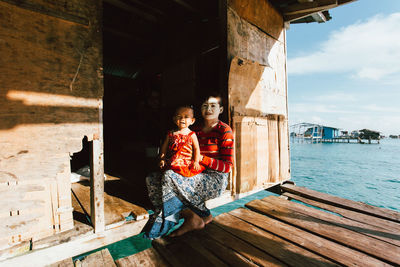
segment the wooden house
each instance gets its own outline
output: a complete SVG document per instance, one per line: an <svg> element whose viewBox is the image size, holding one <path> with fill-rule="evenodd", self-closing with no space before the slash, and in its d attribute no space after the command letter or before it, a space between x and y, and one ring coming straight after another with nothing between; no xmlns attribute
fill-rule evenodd
<svg viewBox="0 0 400 267"><path fill-rule="evenodd" d="M148 217L144 208L146 192L143 177L151 168L162 131L168 128L169 114L172 108L183 101L194 103L201 94L217 90L223 94L226 105L223 120L230 123L234 129L236 141L236 165L227 190L220 199L210 201L210 207L215 206L253 192L270 187L290 179L287 106L286 29L292 22L322 22L331 18L326 10L352 1L348 0L281 1L275 0L103 0L71 1L15 0L0 0L0 7L0 197L1 217L0 230L0 264L45 264L114 242L140 232ZM71 184L71 170L90 164L91 172L90 184ZM76 213L90 218L91 225L79 223ZM124 183L106 194L108 184ZM122 178L104 180L104 171L111 176ZM125 220L132 215L133 221Z"/></svg>

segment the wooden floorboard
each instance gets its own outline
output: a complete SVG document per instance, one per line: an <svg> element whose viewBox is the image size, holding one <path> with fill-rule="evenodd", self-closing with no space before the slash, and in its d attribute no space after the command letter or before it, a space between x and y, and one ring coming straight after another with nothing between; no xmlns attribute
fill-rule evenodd
<svg viewBox="0 0 400 267"><path fill-rule="evenodd" d="M254 267L259 266L248 259L239 253L220 243L204 235L199 235L199 238L193 238L194 241L197 242L216 256L229 266L237 266L239 267L252 266Z"/></svg>
<svg viewBox="0 0 400 267"><path fill-rule="evenodd" d="M160 254L153 248L150 248L130 256L116 260L116 265L119 267L168 267L170 266Z"/></svg>
<svg viewBox="0 0 400 267"><path fill-rule="evenodd" d="M323 203L304 197L287 192L282 195L290 198L288 199L293 199L315 207L319 208L336 213L346 218L356 221L361 222L389 230L393 233L400 233L400 224L398 223L373 216L364 214L350 210Z"/></svg>
<svg viewBox="0 0 400 267"><path fill-rule="evenodd" d="M299 212L294 209L289 208L283 201L288 202L290 206L296 204L283 199L279 201L274 200L270 202L267 198L263 200L255 200L246 204L247 207L260 213L265 214L313 233L335 241L342 244L361 251L384 261L388 260L393 264L400 265L400 247L391 244L374 238L342 227L331 223L331 222L315 218Z"/></svg>
<svg viewBox="0 0 400 267"><path fill-rule="evenodd" d="M201 235L212 240L217 243L222 244L227 248L239 254L255 264L263 266L288 266L261 250L255 247L251 244L233 235L219 227L214 222L207 225L203 231L199 231L199 235Z"/></svg>
<svg viewBox="0 0 400 267"><path fill-rule="evenodd" d="M162 238L154 240L152 244L155 249L166 259L170 265L175 266L192 266L196 267L209 266L229 266L222 261L199 244L190 240L192 239L186 235L179 238L167 239Z"/></svg>
<svg viewBox="0 0 400 267"><path fill-rule="evenodd" d="M72 259L73 258L67 258L69 259L65 259L61 261L48 265L47 267L75 267L74 263Z"/></svg>
<svg viewBox="0 0 400 267"><path fill-rule="evenodd" d="M75 262L75 267L116 267L116 265L108 249L104 249L91 254L90 254L84 258Z"/></svg>
<svg viewBox="0 0 400 267"><path fill-rule="evenodd" d="M240 208L218 216L202 230L190 233L178 238L166 238L153 241L154 248L166 259L171 266L297 266L400 266L400 224L394 219L398 217L397 212L374 207L368 205L331 196L310 190L293 186L285 186L284 190L291 189L283 194L284 196L304 202L302 203L290 201L282 197L270 196L261 200L254 200L246 204L247 209ZM314 205L318 209L302 204Z"/></svg>
<svg viewBox="0 0 400 267"><path fill-rule="evenodd" d="M250 223L260 228L270 232L295 244L317 253L335 262L348 266L384 266L385 263L365 254L324 238L318 236L296 227L246 209L240 208L228 213Z"/></svg>
<svg viewBox="0 0 400 267"><path fill-rule="evenodd" d="M254 246L290 266L339 266L335 263L314 253L307 250L259 228L235 217L229 214L221 214L215 218L214 223L228 232Z"/></svg>
<svg viewBox="0 0 400 267"><path fill-rule="evenodd" d="M388 229L367 224L363 222L356 221L346 218L341 217L336 215L312 208L301 204L288 201L284 199L273 196L262 199L273 205L282 205L287 208L294 211L294 212L298 212L308 216L329 222L338 226L344 228L363 234L400 246L400 233L393 232Z"/></svg>
<svg viewBox="0 0 400 267"><path fill-rule="evenodd" d="M288 186L292 192L285 192L284 196L304 203L293 202L282 197L271 196L246 203L247 208L240 208L218 216L202 230L191 232L176 238L165 237L152 241L154 247L116 261L116 266L270 266L297 266L301 267L316 266L400 266L400 224L393 219L399 215L394 211L390 212L372 208L359 203L363 210L356 211L354 203L316 192L313 197L308 195L315 191ZM55 262L53 255L58 254L70 257L84 246L89 250L115 241L115 235L119 237L129 236L134 229L125 228L129 223L113 228L104 232L103 236L93 233L83 225L76 225L77 236L72 230L63 234L59 239L49 240L45 243L34 243L38 249L37 256L31 258L27 255L5 262L7 266L27 266L22 263ZM107 249L92 254L74 264L76 266L113 266L114 262ZM67 260L52 266L70 266L72 261ZM147 219L135 223L140 224L134 232L138 234L138 229L142 228ZM383 218L382 214L390 214L391 220ZM118 208L116 213L122 214Z"/></svg>
<svg viewBox="0 0 400 267"><path fill-rule="evenodd" d="M395 211L383 208L372 206L365 203L342 198L320 192L308 189L308 188L296 186L291 184L280 185L283 191L295 194L325 203L344 208L362 213L368 214L377 217L386 219L400 223L400 213Z"/></svg>

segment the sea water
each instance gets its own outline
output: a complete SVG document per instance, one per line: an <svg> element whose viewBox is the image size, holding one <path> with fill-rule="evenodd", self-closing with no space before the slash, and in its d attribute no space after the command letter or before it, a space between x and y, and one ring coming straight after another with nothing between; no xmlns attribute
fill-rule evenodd
<svg viewBox="0 0 400 267"><path fill-rule="evenodd" d="M310 143L294 141L290 141L291 174L292 180L299 186L304 186L314 190L357 201L361 201L371 205L400 211L400 139L381 139L380 144L336 143Z"/></svg>

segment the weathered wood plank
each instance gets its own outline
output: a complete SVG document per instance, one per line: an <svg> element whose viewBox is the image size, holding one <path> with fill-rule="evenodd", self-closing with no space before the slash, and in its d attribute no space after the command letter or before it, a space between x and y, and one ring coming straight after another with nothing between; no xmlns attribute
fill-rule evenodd
<svg viewBox="0 0 400 267"><path fill-rule="evenodd" d="M268 131L269 159L269 182L276 182L280 180L279 173L280 175L280 165L279 148L280 144L279 142L278 121L278 116L274 115L269 115L268 118Z"/></svg>
<svg viewBox="0 0 400 267"><path fill-rule="evenodd" d="M400 232L393 232L390 230L380 227L378 227L349 219L325 212L321 212L321 211L298 203L290 202L274 196L270 196L262 200L271 203L275 203L297 212L302 213L311 217L326 221L341 227L363 234L400 246Z"/></svg>
<svg viewBox="0 0 400 267"><path fill-rule="evenodd" d="M49 264L96 249L140 233L147 221L148 220L143 220L139 221L129 222L118 227L106 230L104 232L98 233L90 232L84 235L80 235L72 240L69 240L40 249L34 250L19 256L0 261L0 265L5 267L26 266L43 266Z"/></svg>
<svg viewBox="0 0 400 267"><path fill-rule="evenodd" d="M128 215L132 215L135 220L146 220L149 216L147 212L144 208L128 202L117 197L111 196L104 192L104 201L105 223L107 229L111 225L121 222L125 221ZM88 214L91 212L90 205L90 187L81 183L72 183L72 189ZM75 210L84 214L84 212L77 202L73 200L73 206ZM107 186L107 182L105 182L105 186Z"/></svg>
<svg viewBox="0 0 400 267"><path fill-rule="evenodd" d="M185 237L181 236L172 240L163 238L157 239L152 242L153 246L164 258L170 265L175 266L228 266L200 245L192 242L185 242Z"/></svg>
<svg viewBox="0 0 400 267"><path fill-rule="evenodd" d="M290 179L290 167L289 146L288 126L288 122L286 117L284 116L279 116L278 119L279 144L279 165L280 163L279 170L279 175L280 181L284 181L288 179Z"/></svg>
<svg viewBox="0 0 400 267"><path fill-rule="evenodd" d="M296 244L325 257L345 266L384 266L388 264L374 258L358 251L339 244L290 225L252 211L241 208L230 212L230 214L259 227L276 235L286 239Z"/></svg>
<svg viewBox="0 0 400 267"><path fill-rule="evenodd" d="M400 213L392 210L382 208L369 205L364 203L346 199L315 191L307 188L287 184L280 186L284 191L306 197L310 199L347 209L374 216L397 222L400 222Z"/></svg>
<svg viewBox="0 0 400 267"><path fill-rule="evenodd" d="M225 230L259 249L285 263L292 266L336 266L338 265L326 259L307 250L297 246L279 237L260 229L229 214L221 214L214 219L214 223Z"/></svg>
<svg viewBox="0 0 400 267"><path fill-rule="evenodd" d="M193 241L201 243L203 247L204 247L211 252L216 255L224 262L228 264L228 266L244 266L242 267L251 266L255 267L259 265L257 265L253 263L239 253L227 247L220 243L210 239L204 236L199 237L201 238L195 238Z"/></svg>
<svg viewBox="0 0 400 267"><path fill-rule="evenodd" d="M104 249L99 251L98 251L87 256L83 259L78 261L80 262L75 264L78 266L85 267L115 267L116 265L108 249Z"/></svg>
<svg viewBox="0 0 400 267"><path fill-rule="evenodd" d="M25 1L2 0L0 4L0 50L9 51L2 54L0 68L2 89L0 95L0 176L21 182L36 181L45 188L43 195L39 197L34 192L28 192L26 196L14 194L20 198L0 200L0 207L9 207L12 216L31 211L43 215L37 223L30 222L28 230L6 238L3 234L0 243L0 248L24 240L36 240L73 227L70 191L70 154L81 149L82 139L85 135L90 136L98 129L98 104L103 94L103 85L101 71L102 61L101 20L101 1L96 0L80 1L76 0L66 1L29 0ZM89 27L66 20L70 17L83 18L90 23ZM55 17L56 13L62 16L64 20ZM2 204L12 200L15 204ZM26 205L30 199L32 205ZM18 205L21 200L26 202Z"/></svg>
<svg viewBox="0 0 400 267"><path fill-rule="evenodd" d="M250 60L244 58L234 57L231 62L229 74L228 86L229 88L229 98L230 104L233 108L233 116L243 116L264 117L268 114L280 114L286 116L286 94L284 84L284 77L274 76L278 74L281 62L274 62L274 68L263 65L261 63ZM273 51L271 53L278 53L281 51ZM276 84L280 82L283 84Z"/></svg>
<svg viewBox="0 0 400 267"><path fill-rule="evenodd" d="M294 194L286 192L286 193L282 194L290 199L293 199L304 203L310 205L330 211L339 214L344 217L350 219L379 227L383 228L392 232L393 233L400 233L400 224L390 221L361 213L342 208L327 204L316 201Z"/></svg>
<svg viewBox="0 0 400 267"><path fill-rule="evenodd" d="M118 267L136 267L134 266L141 267L165 267L170 266L154 248L150 248L130 256L116 260L115 262Z"/></svg>
<svg viewBox="0 0 400 267"><path fill-rule="evenodd" d="M288 207L285 203L286 202L290 205L295 204L286 200L277 198L275 199L277 200L265 198L264 200L255 200L246 204L246 207L261 213L268 215L306 230L318 235L334 240L339 243L361 251L384 261L389 261L393 264L400 264L400 247L391 244L374 238L342 227L331 223L331 222L315 218Z"/></svg>
<svg viewBox="0 0 400 267"><path fill-rule="evenodd" d="M72 22L78 23L83 25L88 26L89 22L87 18L78 15L72 14L65 12L65 9L67 9L68 5L64 5L64 10L62 11L50 8L31 1L22 1L24 2L13 0L0 0L2 1L28 10L51 16Z"/></svg>
<svg viewBox="0 0 400 267"><path fill-rule="evenodd" d="M228 6L236 11L239 16L261 29L266 33L276 39L282 40L283 23L283 19L281 14L271 5L270 1L239 0L228 0Z"/></svg>
<svg viewBox="0 0 400 267"><path fill-rule="evenodd" d="M255 155L257 147L256 132L256 126L254 122L254 118L246 117L242 117L234 116L233 121L235 128L237 138L235 144L236 161L237 173L236 179L237 185L236 184L237 193L241 193L249 191L255 189L257 180L257 162L253 156Z"/></svg>
<svg viewBox="0 0 400 267"><path fill-rule="evenodd" d="M74 221L74 228L52 236L37 240L32 242L32 250L47 248L47 247L54 246L67 242L82 238L93 233L93 227L89 225L82 223L78 221Z"/></svg>
<svg viewBox="0 0 400 267"><path fill-rule="evenodd" d="M25 241L18 244L3 250L0 250L0 261L4 259L13 257L27 252L30 251L31 247L31 242L29 241Z"/></svg>
<svg viewBox="0 0 400 267"><path fill-rule="evenodd" d="M253 246L253 245L242 240L233 235L219 227L214 222L207 225L203 231L199 232L199 234L215 241L238 253L244 257L257 264L263 266L288 266L283 263L279 261L263 251Z"/></svg>
<svg viewBox="0 0 400 267"><path fill-rule="evenodd" d="M103 145L103 141L101 137L90 142L92 147L91 151L90 168L90 208L91 222L94 227L94 232L101 232L105 230L105 225L104 202L104 166Z"/></svg>
<svg viewBox="0 0 400 267"><path fill-rule="evenodd" d="M267 118L255 118L256 130L256 157L253 159L257 161L256 172L257 172L256 179L257 188L261 188L265 186L269 181L269 156L270 156L269 152L269 148L268 122Z"/></svg>
<svg viewBox="0 0 400 267"><path fill-rule="evenodd" d="M72 262L72 258L68 258L66 259L65 259L61 261L57 262L47 266L48 267L73 267L75 266L73 260Z"/></svg>

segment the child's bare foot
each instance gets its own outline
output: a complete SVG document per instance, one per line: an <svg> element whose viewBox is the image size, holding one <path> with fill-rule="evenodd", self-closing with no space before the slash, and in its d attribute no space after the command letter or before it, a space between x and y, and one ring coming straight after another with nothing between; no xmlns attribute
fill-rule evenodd
<svg viewBox="0 0 400 267"><path fill-rule="evenodd" d="M174 231L168 236L173 237L175 237L180 236L188 232L195 230L199 230L204 228L205 224L202 218L190 210L185 210L182 215L184 218L184 222L181 227Z"/></svg>
<svg viewBox="0 0 400 267"><path fill-rule="evenodd" d="M202 217L202 219L205 225L211 222L212 222L213 218L211 214L210 215L206 217Z"/></svg>

